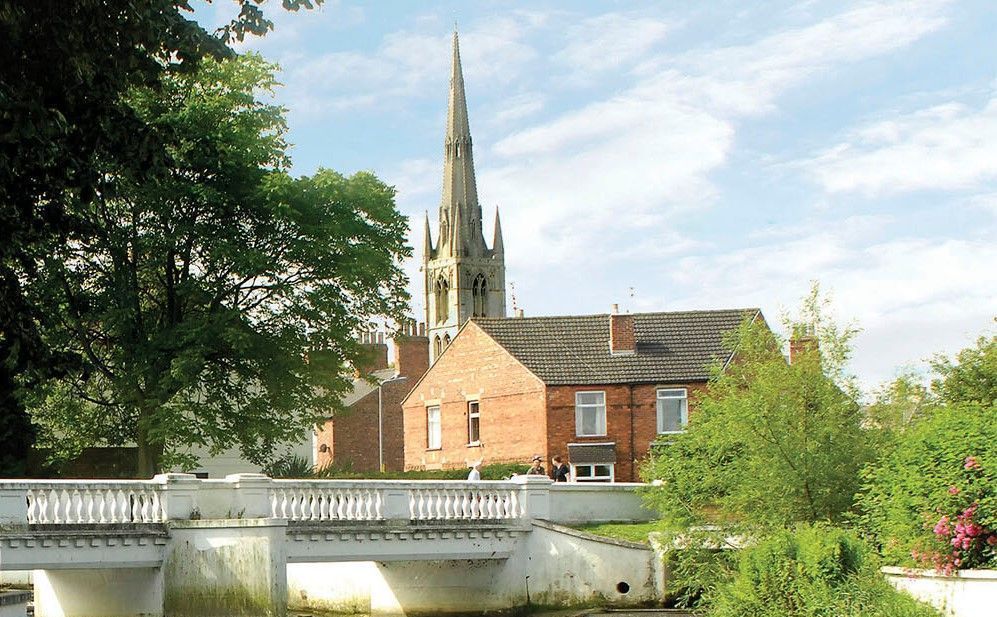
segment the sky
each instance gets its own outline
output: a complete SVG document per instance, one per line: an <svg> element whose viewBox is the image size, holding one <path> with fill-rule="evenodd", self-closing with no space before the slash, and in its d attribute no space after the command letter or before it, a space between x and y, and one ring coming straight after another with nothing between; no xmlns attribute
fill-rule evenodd
<svg viewBox="0 0 997 617"><path fill-rule="evenodd" d="M411 220L413 259L406 263L414 315L424 315L421 284L422 219L429 212L435 234L442 181L443 143L453 28L458 27L485 235L491 239L492 211L501 208L507 272L507 304L531 316L606 313L614 302L631 312L758 307L776 329L818 280L837 322L859 327L850 368L867 391L938 353L950 354L997 330L997 14L991 1L803 2L433 2L328 0L317 10L288 13L274 1L264 5L276 24L272 34L236 45L240 51L255 50L283 67L276 99L287 108L294 175L311 174L320 166L347 173L368 169L397 189L397 205ZM232 18L234 2L197 5L196 19L210 29Z"/></svg>

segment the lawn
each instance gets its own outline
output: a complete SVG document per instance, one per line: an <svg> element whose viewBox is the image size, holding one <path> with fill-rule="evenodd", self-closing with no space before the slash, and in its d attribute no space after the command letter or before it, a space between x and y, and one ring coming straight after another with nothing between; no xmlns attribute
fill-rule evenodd
<svg viewBox="0 0 997 617"><path fill-rule="evenodd" d="M659 530L661 524L657 521L640 523L610 523L594 524L575 526L578 530L597 535L615 539L628 541L637 543L648 544L648 533Z"/></svg>

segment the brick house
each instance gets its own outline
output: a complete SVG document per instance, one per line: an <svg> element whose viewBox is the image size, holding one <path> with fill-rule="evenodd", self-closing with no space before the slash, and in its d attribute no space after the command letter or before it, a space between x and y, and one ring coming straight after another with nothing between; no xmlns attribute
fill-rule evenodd
<svg viewBox="0 0 997 617"><path fill-rule="evenodd" d="M637 465L659 435L681 431L695 407L695 395L706 387L711 363L729 364L734 354L724 346L724 336L746 319L764 319L758 309L723 310L499 319L471 318L402 403L404 417L405 469L459 468L479 459L487 463L522 462L525 468L532 455L541 454L547 462L556 454L567 455L576 481L637 481Z"/></svg>
<svg viewBox="0 0 997 617"><path fill-rule="evenodd" d="M382 334L365 335L363 343L369 351L369 363L358 370L351 389L342 400L345 411L330 418L316 431L316 467L323 467L332 464L351 467L354 471L401 471L403 467L403 439L401 402L429 366L429 342L423 325L405 324L393 339L395 354L394 366L388 365L388 347Z"/></svg>

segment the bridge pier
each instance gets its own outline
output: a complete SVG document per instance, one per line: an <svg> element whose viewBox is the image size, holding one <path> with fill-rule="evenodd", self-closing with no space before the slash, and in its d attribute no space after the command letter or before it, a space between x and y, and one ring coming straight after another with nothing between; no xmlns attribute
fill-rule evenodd
<svg viewBox="0 0 997 617"><path fill-rule="evenodd" d="M259 519L243 519L177 521L170 524L171 542L164 557L162 611L169 617L192 617L242 615L257 617L284 617L287 607L286 546L287 521L260 517Z"/></svg>

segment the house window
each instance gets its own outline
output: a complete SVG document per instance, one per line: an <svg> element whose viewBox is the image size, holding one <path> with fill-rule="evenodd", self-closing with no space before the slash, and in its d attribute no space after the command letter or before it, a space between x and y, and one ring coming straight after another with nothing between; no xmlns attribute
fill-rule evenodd
<svg viewBox="0 0 997 617"><path fill-rule="evenodd" d="M577 392L575 397L576 401L576 436L601 436L606 435L606 417L605 392L601 391Z"/></svg>
<svg viewBox="0 0 997 617"><path fill-rule="evenodd" d="M657 430L658 434L680 433L684 430L688 420L687 401L687 390L683 388L676 389L657 389Z"/></svg>
<svg viewBox="0 0 997 617"><path fill-rule="evenodd" d="M572 473L575 481L580 482L614 482L614 464L609 463L607 464L572 464Z"/></svg>
<svg viewBox="0 0 997 617"><path fill-rule="evenodd" d="M470 401L468 404L468 443L476 445L480 443L480 410L478 401Z"/></svg>
<svg viewBox="0 0 997 617"><path fill-rule="evenodd" d="M433 450L441 448L441 415L439 406L431 406L426 408L427 414L427 449Z"/></svg>

